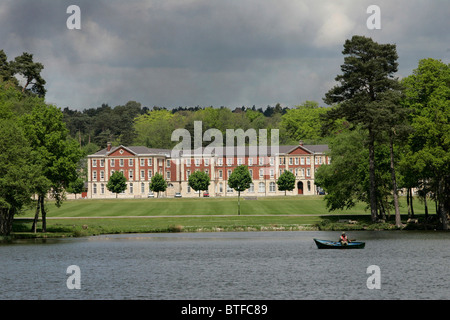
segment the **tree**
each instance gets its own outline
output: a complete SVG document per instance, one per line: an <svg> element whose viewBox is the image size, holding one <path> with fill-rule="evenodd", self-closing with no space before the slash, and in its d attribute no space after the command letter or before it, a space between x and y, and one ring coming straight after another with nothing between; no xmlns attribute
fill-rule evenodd
<svg viewBox="0 0 450 320"><path fill-rule="evenodd" d="M353 130L346 130L335 137L330 144L330 148L331 164L320 166L315 174L315 184L325 190L326 194L324 198L327 207L329 211L348 209L353 207L357 202L364 199L363 197L366 192L364 184L366 177L367 168L366 163L367 149L364 147L367 136L367 132L359 127Z"/></svg>
<svg viewBox="0 0 450 320"><path fill-rule="evenodd" d="M38 217L39 208L42 214L42 231L46 233L46 213L44 200L49 193L56 200L55 203L58 207L62 204L64 197L64 193L70 182L77 178L77 170L78 164L83 154L77 142L68 136L68 132L62 119L63 115L60 109L54 106L45 104L43 99L39 98L40 100L36 102L31 112L24 114L21 118L21 122L31 147L39 156L39 162L42 167L42 174L48 182L40 185L36 192L38 195L38 203L32 230L36 232L36 225Z"/></svg>
<svg viewBox="0 0 450 320"><path fill-rule="evenodd" d="M122 172L118 171L115 171L110 177L106 186L109 191L115 193L117 198L119 193L120 193L124 192L127 188L126 179Z"/></svg>
<svg viewBox="0 0 450 320"><path fill-rule="evenodd" d="M249 188L251 183L252 183L252 179L249 172L248 167L244 165L237 166L230 176L228 180L228 183L229 187L237 191L238 191L238 215L240 215L240 192L244 191Z"/></svg>
<svg viewBox="0 0 450 320"><path fill-rule="evenodd" d="M75 199L77 194L81 194L83 192L84 188L84 179L83 179L80 177L75 180L69 183L69 185L67 189L68 192L75 194Z"/></svg>
<svg viewBox="0 0 450 320"><path fill-rule="evenodd" d="M409 167L409 173L415 176L417 182L430 187L434 191L434 195L437 206L437 212L443 229L448 230L448 215L450 211L450 64L445 64L441 61L429 58L420 60L418 66L411 75L402 80L406 88L405 93L405 103L411 110L411 125L414 131L409 137L408 149L404 161Z"/></svg>
<svg viewBox="0 0 450 320"><path fill-rule="evenodd" d="M46 82L41 76L41 71L45 68L41 63L33 61L33 55L25 52L20 56L16 57L14 61L10 63L12 69L14 74L18 74L25 78L25 84L22 88L22 92L28 91L34 93L40 97L44 97L46 92L44 86ZM27 88L30 84L32 88Z"/></svg>
<svg viewBox="0 0 450 320"><path fill-rule="evenodd" d="M167 183L162 175L158 173L155 173L151 180L150 187L149 185L150 190L157 193L157 197L159 197L159 192L163 192L166 191L167 187Z"/></svg>
<svg viewBox="0 0 450 320"><path fill-rule="evenodd" d="M31 204L36 184L39 183L41 168L35 164L35 157L36 155L30 147L22 129L13 120L0 119L0 222L0 235L8 236L12 230L12 224L15 214L19 213L24 206Z"/></svg>
<svg viewBox="0 0 450 320"><path fill-rule="evenodd" d="M285 191L285 195L286 195L286 191L292 191L295 187L295 181L296 179L294 174L288 170L285 170L280 176L277 181L278 189L278 190L283 191Z"/></svg>
<svg viewBox="0 0 450 320"><path fill-rule="evenodd" d="M190 175L188 181L188 185L193 189L196 191L199 191L199 198L200 196L200 191L203 190L208 190L208 188L210 184L210 180L209 175L202 171L196 171Z"/></svg>
<svg viewBox="0 0 450 320"><path fill-rule="evenodd" d="M368 136L370 187L369 191L372 222L377 220L377 204L375 166L375 143L377 132L376 124L381 122L378 104L384 92L398 89L398 82L393 76L398 68L396 46L391 44L378 44L368 37L354 35L351 40L346 40L342 53L346 55L341 69L343 73L334 78L339 84L326 93L324 102L328 104L338 103L337 107L330 110L323 116L324 121L333 121L337 119L344 118L352 124L361 125L368 130Z"/></svg>
<svg viewBox="0 0 450 320"><path fill-rule="evenodd" d="M289 143L293 141L297 144L299 140L316 140L320 138L321 132L321 126L320 115L325 113L327 109L319 107L318 103L314 101L306 101L304 104L297 106L293 109L289 109L281 118L281 126L283 130L285 130L283 137Z"/></svg>

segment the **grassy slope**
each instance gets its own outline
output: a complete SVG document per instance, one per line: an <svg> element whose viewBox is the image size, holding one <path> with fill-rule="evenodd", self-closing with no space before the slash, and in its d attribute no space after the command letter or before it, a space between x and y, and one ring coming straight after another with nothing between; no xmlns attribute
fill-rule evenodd
<svg viewBox="0 0 450 320"><path fill-rule="evenodd" d="M48 205L47 234L30 234L31 219L20 219L34 216L32 208L15 219L14 232L18 237L53 236L83 236L95 234L120 233L173 232L186 231L251 230L302 230L311 225L320 226L324 229L331 230L337 229L380 228L389 228L393 225L371 225L369 213L364 210L365 205L361 204L350 210L335 212L330 217L322 197L318 196L305 196L301 197L269 197L256 200L241 200L241 215L237 216L237 198L144 199L73 200L67 201L59 208L50 203ZM345 225L337 222L341 219L359 220L357 225ZM423 206L416 201L416 214L423 214ZM402 198L402 217L405 223L407 210ZM395 218L391 215L391 224ZM434 210L430 210L430 214L434 214ZM195 215L205 215L200 218ZM119 216L123 218L112 219Z"/></svg>
<svg viewBox="0 0 450 320"><path fill-rule="evenodd" d="M50 202L48 206L48 217L75 217L104 216L156 216L189 215L233 215L237 214L237 198L204 198L174 199L127 199L87 200L78 200L66 201L59 209ZM261 198L257 200L245 200L241 199L241 215L287 215L320 214L328 214L322 197L316 196L309 197L275 197ZM353 209L335 213L339 214L365 214L364 207L362 204ZM29 217L33 217L33 210L29 210L22 216Z"/></svg>

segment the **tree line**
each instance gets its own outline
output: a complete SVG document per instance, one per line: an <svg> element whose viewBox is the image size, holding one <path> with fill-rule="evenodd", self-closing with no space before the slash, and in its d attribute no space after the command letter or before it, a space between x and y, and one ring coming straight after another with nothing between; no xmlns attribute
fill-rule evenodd
<svg viewBox="0 0 450 320"><path fill-rule="evenodd" d="M64 199L64 193L70 183L78 179L78 167L83 154L75 140L70 137L63 119L63 114L59 108L45 103L45 83L40 74L43 68L42 64L34 62L31 54L25 53L11 61L7 60L5 53L0 50L0 134L2 138L0 144L0 235L9 235L12 229L12 223L15 215L20 213L22 209L32 205L35 209L35 216L32 230L36 232L39 214L42 214L42 231L46 233L46 219L47 209L45 203L46 198L50 193L55 202L59 207ZM24 83L19 82L15 77L19 75L25 78Z"/></svg>

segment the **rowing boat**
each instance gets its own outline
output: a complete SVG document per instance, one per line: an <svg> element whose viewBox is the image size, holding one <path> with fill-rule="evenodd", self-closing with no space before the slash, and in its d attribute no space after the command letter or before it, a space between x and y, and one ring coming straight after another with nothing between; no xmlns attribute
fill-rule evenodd
<svg viewBox="0 0 450 320"><path fill-rule="evenodd" d="M347 244L342 244L341 242L337 241L324 240L314 239L314 240L316 244L319 249L363 249L365 246L365 242L359 242L353 241L355 242L350 242Z"/></svg>

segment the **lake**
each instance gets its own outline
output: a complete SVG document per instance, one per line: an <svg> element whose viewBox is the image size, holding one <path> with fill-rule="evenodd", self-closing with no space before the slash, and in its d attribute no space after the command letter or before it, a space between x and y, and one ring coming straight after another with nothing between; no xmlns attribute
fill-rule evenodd
<svg viewBox="0 0 450 320"><path fill-rule="evenodd" d="M191 299L236 299L240 300L261 299L290 300L313 299L450 299L449 281L450 253L450 233L431 231L375 231L349 232L349 238L367 242L365 249L345 250L318 250L312 238L338 240L339 232L300 231L296 232L281 231L277 232L236 232L106 235L82 238L35 240L22 240L0 245L0 299L48 299L52 300L65 299L134 299L166 300ZM68 289L67 281L72 274L67 274L67 268L72 265L79 266L80 289ZM372 274L367 272L368 266L379 266L380 289L369 289L367 283Z"/></svg>

